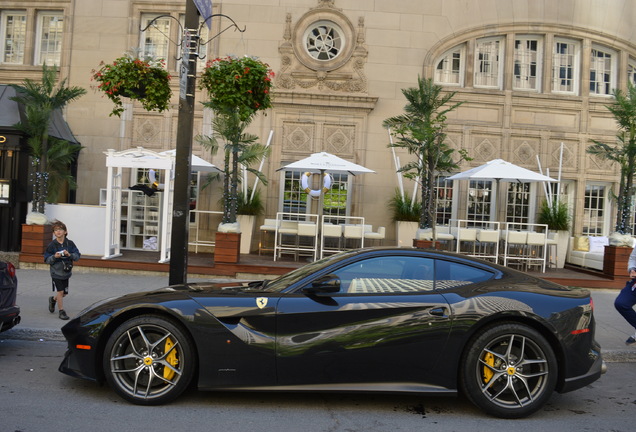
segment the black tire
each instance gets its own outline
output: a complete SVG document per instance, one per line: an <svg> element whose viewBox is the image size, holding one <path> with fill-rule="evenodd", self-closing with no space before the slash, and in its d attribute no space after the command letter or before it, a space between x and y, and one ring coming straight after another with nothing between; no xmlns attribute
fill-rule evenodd
<svg viewBox="0 0 636 432"><path fill-rule="evenodd" d="M502 418L520 418L532 414L545 404L555 389L558 373L558 365L553 351L546 339L534 329L515 323L504 323L489 328L471 340L463 358L460 370L462 389L469 400L488 414Z"/></svg>
<svg viewBox="0 0 636 432"><path fill-rule="evenodd" d="M194 374L196 361L192 341L184 331L170 320L154 315L144 315L129 320L120 325L108 339L103 356L103 368L107 382L119 396L132 403L142 405L160 405L174 400L188 387Z"/></svg>

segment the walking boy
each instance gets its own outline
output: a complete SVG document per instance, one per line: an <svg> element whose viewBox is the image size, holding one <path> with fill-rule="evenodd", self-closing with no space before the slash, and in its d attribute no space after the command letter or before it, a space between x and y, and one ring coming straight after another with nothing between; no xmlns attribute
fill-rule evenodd
<svg viewBox="0 0 636 432"><path fill-rule="evenodd" d="M63 299L68 293L69 280L72 274L73 261L79 260L81 255L78 249L73 241L67 239L67 228L65 224L59 221L55 221L52 228L55 237L47 247L44 253L44 262L50 265L50 272L52 280L52 289L55 294L54 296L50 296L48 304L50 313L54 313L56 303L59 311L59 318L63 320L68 320L69 318L64 309L63 303Z"/></svg>

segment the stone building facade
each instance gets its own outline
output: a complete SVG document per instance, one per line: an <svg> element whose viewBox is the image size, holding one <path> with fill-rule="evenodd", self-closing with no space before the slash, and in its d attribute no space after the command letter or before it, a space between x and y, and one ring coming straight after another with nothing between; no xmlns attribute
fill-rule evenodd
<svg viewBox="0 0 636 432"><path fill-rule="evenodd" d="M278 171L283 165L324 150L374 170L376 174L333 178L338 187L336 213L365 217L367 225L386 226L390 244L394 229L386 204L398 186L394 160L407 161L409 154L392 154L382 120L401 113L406 102L400 90L416 85L418 76L432 78L447 90L457 92L454 100L465 102L448 117L448 140L456 149L465 149L473 160L462 165L463 170L498 157L536 171L540 166L555 178L561 165L561 191L573 214L573 233L610 234L614 225L611 192L616 190L618 168L585 153L592 140L615 142L616 125L605 105L612 103L612 89L623 89L636 80L635 0L573 0L543 1L440 0L388 2L349 0L214 0L212 12L230 17L243 32L228 27L230 21L224 17L213 17L209 31L202 24L201 68L207 59L228 55L256 55L276 72L274 108L255 120L250 129L265 142L272 131L272 153L262 168L270 183L262 189L268 218L299 200L307 212L317 212L317 201L299 193L300 175ZM106 182L105 151L139 147L160 151L174 149L177 131L179 31L186 0L4 0L0 6L2 50L0 61L0 84L20 83L24 78L38 78L43 60L59 65L60 74L71 85L91 88L91 70L133 48L164 57L174 77L172 108L162 113L146 112L137 104L129 104L122 118L109 116L111 103L94 90L67 108L66 119L83 148L79 161L77 203L97 204ZM494 183L452 184L439 181L440 220L480 218L533 222L544 193L541 185L502 184L500 192L492 190ZM206 95L198 90L194 134L210 134L210 115L200 104ZM207 210L215 208L214 186L203 191L197 205ZM222 167L222 156L213 156L195 143L193 153ZM309 186L318 190L321 181L316 175ZM405 190L413 191L413 183L404 180ZM500 200L496 206L490 201L494 195ZM154 25L141 32L155 17Z"/></svg>

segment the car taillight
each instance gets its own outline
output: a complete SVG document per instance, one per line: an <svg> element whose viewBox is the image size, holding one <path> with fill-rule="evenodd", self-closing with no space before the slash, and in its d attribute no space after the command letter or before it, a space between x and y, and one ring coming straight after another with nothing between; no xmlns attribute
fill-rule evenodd
<svg viewBox="0 0 636 432"><path fill-rule="evenodd" d="M11 278L13 279L15 277L16 271L15 267L12 263L8 262L7 263L7 270L10 277Z"/></svg>

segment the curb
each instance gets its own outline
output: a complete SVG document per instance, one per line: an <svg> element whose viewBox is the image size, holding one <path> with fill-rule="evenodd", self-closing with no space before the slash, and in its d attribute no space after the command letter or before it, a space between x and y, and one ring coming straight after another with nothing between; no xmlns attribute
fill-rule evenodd
<svg viewBox="0 0 636 432"><path fill-rule="evenodd" d="M4 333L0 334L0 340L7 339L16 340L39 341L49 341L64 342L65 340L61 330L40 329L20 328L14 328Z"/></svg>

